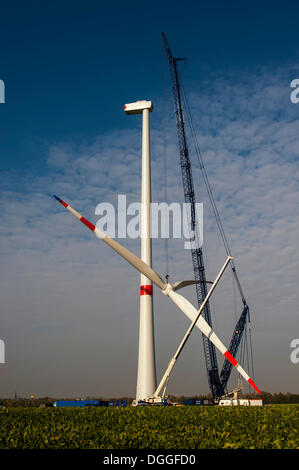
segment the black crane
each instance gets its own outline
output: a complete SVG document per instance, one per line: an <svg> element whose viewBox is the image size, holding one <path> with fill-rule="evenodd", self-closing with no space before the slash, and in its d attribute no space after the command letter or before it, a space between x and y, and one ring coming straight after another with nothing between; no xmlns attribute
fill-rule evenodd
<svg viewBox="0 0 299 470"><path fill-rule="evenodd" d="M190 221L191 229L195 234L197 230L195 206L195 198L192 171L186 137L182 100L181 88L179 78L177 62L186 58L175 58L172 54L164 33L162 33L164 46L168 57L173 96L180 157L180 162L185 203L189 203L191 208ZM213 398L221 397L225 392L232 368L232 364L225 358L220 377L219 374L216 352L214 345L203 334L203 343L209 386ZM240 292L243 304L243 310L235 328L233 334L229 347L230 353L235 357L239 347L247 321L250 321L249 312L249 308L246 302L236 271L234 263L232 261L232 268L233 274ZM207 288L203 253L200 247L191 248L191 253L195 280L202 281L194 287L196 287L197 301L199 308L207 294ZM216 207L206 175L204 170L204 176L208 191L212 204L220 232L228 255L230 255L229 247L223 229L217 208ZM203 315L208 324L212 326L210 307L208 303L204 310Z"/></svg>

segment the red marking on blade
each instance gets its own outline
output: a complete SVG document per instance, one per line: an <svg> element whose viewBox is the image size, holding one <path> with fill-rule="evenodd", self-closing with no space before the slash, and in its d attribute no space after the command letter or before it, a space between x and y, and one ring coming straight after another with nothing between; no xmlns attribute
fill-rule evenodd
<svg viewBox="0 0 299 470"><path fill-rule="evenodd" d="M224 354L224 355L231 363L234 367L235 367L238 363L235 358L231 355L229 351L227 350Z"/></svg>
<svg viewBox="0 0 299 470"><path fill-rule="evenodd" d="M63 200L58 197L59 196L54 195L53 197L58 201L65 207L67 208L68 207L68 203L67 205Z"/></svg>
<svg viewBox="0 0 299 470"><path fill-rule="evenodd" d="M257 393L261 395L261 393L257 386L255 384L250 377L248 380L248 382L257 392Z"/></svg>
<svg viewBox="0 0 299 470"><path fill-rule="evenodd" d="M91 231L94 231L95 230L95 226L86 219L83 217L81 217L80 221L86 225Z"/></svg>
<svg viewBox="0 0 299 470"><path fill-rule="evenodd" d="M125 105L124 108L125 109L128 107Z"/></svg>
<svg viewBox="0 0 299 470"><path fill-rule="evenodd" d="M144 285L140 286L140 295L153 295L153 289L152 285Z"/></svg>

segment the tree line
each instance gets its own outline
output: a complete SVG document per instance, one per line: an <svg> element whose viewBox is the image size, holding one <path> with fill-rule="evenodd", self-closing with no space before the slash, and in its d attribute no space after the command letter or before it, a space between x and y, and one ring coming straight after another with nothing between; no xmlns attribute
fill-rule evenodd
<svg viewBox="0 0 299 470"><path fill-rule="evenodd" d="M0 399L0 406L11 407L42 407L51 405L54 402L61 399L66 400L72 400L75 398L61 398L43 397L41 398L28 398ZM254 399L261 398L264 404L299 404L299 394L289 393L291 392L283 393L273 393L262 391L261 395L251 394L243 394L242 397ZM186 399L194 398L200 400L208 400L212 403L212 396L210 395L179 396L173 395L169 395L169 401L183 405ZM114 401L123 401L127 400L128 405L130 406L134 398L125 396L126 397L112 398L86 397L86 399L93 399Z"/></svg>

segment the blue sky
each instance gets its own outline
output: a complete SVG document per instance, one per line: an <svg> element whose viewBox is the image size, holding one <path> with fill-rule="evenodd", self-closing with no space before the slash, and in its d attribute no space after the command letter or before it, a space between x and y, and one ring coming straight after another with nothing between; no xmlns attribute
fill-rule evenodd
<svg viewBox="0 0 299 470"><path fill-rule="evenodd" d="M182 68L184 82L208 173L252 311L256 365L256 382L262 390L298 392L298 367L290 363L290 342L298 336L298 203L299 106L290 102L290 81L299 77L298 5L268 2L183 2L115 2L111 5L88 1L82 2L17 2L1 6L0 31L0 77L6 84L6 104L0 104L1 205L2 221L0 236L2 319L0 337L6 342L7 360L1 367L1 396L12 396L15 390L21 395L83 396L88 395L134 395L136 382L138 323L138 275L66 214L49 196L56 193L94 222L96 205L103 201L115 202L118 193L128 194L129 203L140 199L140 119L123 113L123 104L138 99L153 99L155 109L151 116L153 200L163 201L162 177L163 171L163 99L167 102L167 152L169 164L169 201L183 200L167 62L160 34L164 30L175 56L188 56L188 61ZM163 371L189 323L158 294L155 298L155 311L158 378ZM193 335L168 387L170 393L189 394L208 391L200 336ZM225 255L217 234L196 160L192 155L198 200L204 202L204 244L208 276L213 278L222 264ZM231 278L227 276L212 303L215 331L228 343L232 332L234 303ZM178 241L171 244L170 270L173 281L193 276L190 256ZM164 274L164 243L154 241L154 267ZM140 248L138 241L126 240L127 245L138 254ZM164 95L163 76L167 87Z"/></svg>
<svg viewBox="0 0 299 470"><path fill-rule="evenodd" d="M135 126L122 113L123 101L146 95L152 97L159 96L162 90L164 55L161 43L160 31L165 31L178 56L188 56L191 65L186 67L186 79L192 83L207 78L207 74L220 72L225 68L282 64L297 53L297 20L298 6L272 2L217 2L188 1L184 3L169 1L147 3L139 0L135 1L106 3L94 1L80 2L76 1L33 2L15 2L12 7L8 2L1 6L0 33L1 54L0 63L1 78L6 82L6 106L1 108L2 133L1 144L6 156L1 163L5 169L17 168L44 169L43 158L36 156L45 143L63 139L81 139L105 132L115 127L124 128Z"/></svg>

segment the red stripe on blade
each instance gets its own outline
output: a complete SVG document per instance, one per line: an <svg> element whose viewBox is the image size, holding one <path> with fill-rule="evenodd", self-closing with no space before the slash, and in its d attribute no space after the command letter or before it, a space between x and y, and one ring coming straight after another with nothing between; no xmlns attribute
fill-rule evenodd
<svg viewBox="0 0 299 470"><path fill-rule="evenodd" d="M258 388L252 380L253 379L249 378L248 381L249 384L256 390L258 394L261 394L260 390Z"/></svg>
<svg viewBox="0 0 299 470"><path fill-rule="evenodd" d="M224 355L231 363L234 367L235 367L238 363L235 358L231 355L229 351L227 350L224 354Z"/></svg>
<svg viewBox="0 0 299 470"><path fill-rule="evenodd" d="M68 204L66 203L62 200L60 201L62 205L66 208L68 207Z"/></svg>
<svg viewBox="0 0 299 470"><path fill-rule="evenodd" d="M95 226L86 219L83 217L81 217L80 221L86 225L89 229L93 231L95 230Z"/></svg>
<svg viewBox="0 0 299 470"><path fill-rule="evenodd" d="M152 285L143 285L141 286L140 287L140 295L152 295L153 293L153 289Z"/></svg>

